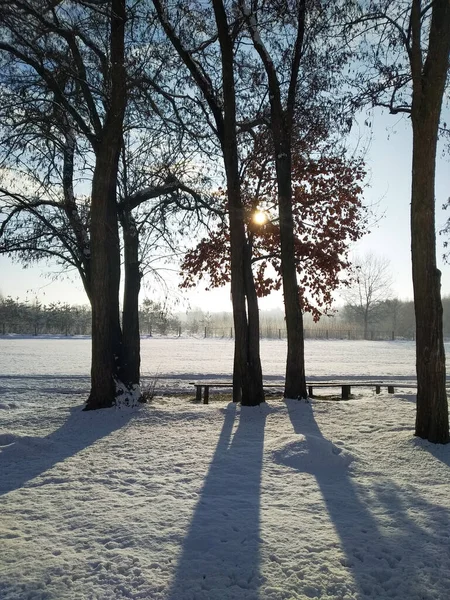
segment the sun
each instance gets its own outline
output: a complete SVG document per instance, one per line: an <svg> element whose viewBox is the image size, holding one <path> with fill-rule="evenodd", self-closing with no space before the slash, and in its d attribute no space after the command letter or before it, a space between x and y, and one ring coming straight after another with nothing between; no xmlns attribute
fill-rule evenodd
<svg viewBox="0 0 450 600"><path fill-rule="evenodd" d="M253 215L252 220L253 218L254 223L258 225L264 225L268 220L267 213L263 212L264 211L257 210Z"/></svg>

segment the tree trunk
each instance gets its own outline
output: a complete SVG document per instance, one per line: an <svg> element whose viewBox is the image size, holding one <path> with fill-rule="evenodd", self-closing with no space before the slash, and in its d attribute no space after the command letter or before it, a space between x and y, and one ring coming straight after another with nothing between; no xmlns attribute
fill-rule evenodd
<svg viewBox="0 0 450 600"><path fill-rule="evenodd" d="M118 160L120 145L105 138L97 155L93 179L91 209L91 279L92 301L92 351L91 374L91 390L85 410L109 407L114 404L116 395L116 380L121 380L121 369L124 359L119 317L120 250L117 219L116 200L116 187Z"/></svg>
<svg viewBox="0 0 450 600"><path fill-rule="evenodd" d="M413 98L411 112L413 139L411 217L411 243L416 333L417 405L415 434L434 443L447 443L449 439L449 424L446 388L445 356L443 338L442 305L440 293L440 274L436 262L435 213L435 172L438 130L444 89L448 71L450 47L450 3L446 0L437 0L433 3L427 56L423 64L421 46L421 2L414 0L412 5L411 20L412 36L411 69L413 81Z"/></svg>
<svg viewBox="0 0 450 600"><path fill-rule="evenodd" d="M91 244L92 333L91 390L85 410L104 408L114 405L119 391L118 386L122 381L124 357L119 315L120 251L118 228L116 193L119 156L122 142L123 122L126 104L126 81L124 63L125 15L125 0L111 0L111 80L110 103L101 134L95 148L96 160L92 183L90 236Z"/></svg>
<svg viewBox="0 0 450 600"><path fill-rule="evenodd" d="M300 296L297 280L294 227L292 207L291 161L290 142L281 143L276 140L277 135L274 130L278 195L279 216L280 224L281 266L287 335L287 354L285 388L284 393L285 398L307 398L304 351L304 336L303 319Z"/></svg>
<svg viewBox="0 0 450 600"><path fill-rule="evenodd" d="M259 335L259 311L250 260L248 244L245 233L238 172L237 168L231 172L227 169L227 181L229 205L231 261L231 289L235 335L235 344L233 386L233 398L235 402L240 400L242 405L255 406L265 401L262 378L262 372L259 349L260 342ZM228 152L224 152L226 166L230 158ZM235 190L234 194L229 191Z"/></svg>
<svg viewBox="0 0 450 600"><path fill-rule="evenodd" d="M262 370L260 356L260 334L259 311L258 301L252 269L251 262L252 251L250 242L248 240L246 244L244 258L244 272L247 303L248 331L248 341L247 354L249 381L246 385L248 392L249 398L259 399L258 404L265 401L262 380Z"/></svg>
<svg viewBox="0 0 450 600"><path fill-rule="evenodd" d="M440 294L440 272L436 266L435 207L434 187L435 169L436 139L426 124L417 124L413 123L413 168L411 214L411 242L416 333L417 404L415 435L434 442L445 443L449 441L449 426L446 390L446 377L441 295Z"/></svg>
<svg viewBox="0 0 450 600"><path fill-rule="evenodd" d="M76 201L73 183L74 175L74 165L76 145L76 138L72 129L66 122L65 127L65 143L63 147L63 160L62 179L64 198L64 208L66 215L75 237L77 243L78 255L77 260L78 268L85 291L91 303L91 282L90 263L91 253L89 239L84 225L81 219Z"/></svg>
<svg viewBox="0 0 450 600"><path fill-rule="evenodd" d="M221 50L223 89L223 120L219 134L223 152L226 175L229 213L231 259L231 288L235 334L235 346L234 369L238 369L239 375L233 376L233 400L237 401L241 396L241 404L249 406L257 405L264 401L261 364L259 353L259 320L256 295L252 296L251 288L254 287L249 248L244 226L244 212L241 198L236 127L236 101L235 96L233 42L231 38L224 5L221 0L213 0L213 5Z"/></svg>
<svg viewBox="0 0 450 600"><path fill-rule="evenodd" d="M124 292L122 325L124 354L126 358L124 366L124 373L123 377L129 385L139 385L140 381L140 338L139 315L139 297L141 277L139 255L139 238L137 229L131 212L124 212L121 217L124 245Z"/></svg>
<svg viewBox="0 0 450 600"><path fill-rule="evenodd" d="M278 192L278 202L280 226L280 243L281 271L283 287L287 335L287 354L285 387L284 396L288 398L307 398L304 356L304 334L301 301L297 279L294 225L292 205L291 147L296 91L302 54L306 17L306 1L297 2L297 33L293 49L291 70L283 73L284 86L289 79L285 109L283 106L280 80L274 62L262 40L258 29L257 18L252 12L256 7L255 2L250 9L243 0L239 4L247 22L255 50L259 54L267 75L271 113L271 120L270 124L274 145Z"/></svg>

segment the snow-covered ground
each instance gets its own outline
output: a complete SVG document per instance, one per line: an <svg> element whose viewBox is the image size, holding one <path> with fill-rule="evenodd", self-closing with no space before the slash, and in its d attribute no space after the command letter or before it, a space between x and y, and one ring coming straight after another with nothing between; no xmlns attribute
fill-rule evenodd
<svg viewBox="0 0 450 600"><path fill-rule="evenodd" d="M125 598L153 600L260 600L347 599L448 600L450 596L450 446L435 446L413 437L415 404L411 391L400 389L394 396L362 389L352 401L336 402L323 399L307 403L270 398L264 407L246 408L220 402L199 406L186 399L164 396L134 410L81 411L88 385L89 355L87 340L4 340L0 340L0 479L0 599L5 600L112 600ZM320 378L403 378L404 382L414 378L414 351L411 343L313 342L307 343L308 372ZM143 370L186 390L192 377L229 375L232 344L224 340L144 340ZM270 341L261 349L266 377L280 377L284 369L283 345ZM189 355L180 351L184 343Z"/></svg>
<svg viewBox="0 0 450 600"><path fill-rule="evenodd" d="M0 402L21 400L28 401L32 390L32 401L49 401L54 397L52 392L87 395L89 390L90 356L90 338L0 338ZM400 380L411 383L415 378L415 343L406 341L382 342L335 340L307 340L305 346L307 375L310 380L332 379L337 380L365 379ZM145 338L141 342L143 384L156 385L157 389L168 393L178 391L192 391L189 381L204 379L231 380L233 359L233 339L158 338ZM281 382L285 376L286 342L282 340L262 340L261 353L264 377L267 382Z"/></svg>

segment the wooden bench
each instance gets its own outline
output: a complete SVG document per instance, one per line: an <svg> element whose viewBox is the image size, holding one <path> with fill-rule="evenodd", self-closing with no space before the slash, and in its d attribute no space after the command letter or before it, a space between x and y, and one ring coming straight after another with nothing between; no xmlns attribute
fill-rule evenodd
<svg viewBox="0 0 450 600"><path fill-rule="evenodd" d="M308 388L308 395L310 398L314 398L314 388L320 387L327 388L341 387L341 398L347 401L350 397L352 387L368 387L375 388L376 394L381 394L381 387L386 387L389 394L393 394L395 390L393 385L380 382L354 382L348 383L319 381L321 382L311 382L307 384Z"/></svg>
<svg viewBox="0 0 450 600"><path fill-rule="evenodd" d="M375 388L376 394L381 394L381 387L386 387L389 394L394 394L394 386L381 382L354 382L348 383L336 382L319 381L307 383L308 391L308 397L314 398L314 388L320 387L325 388L341 388L341 398L347 401L350 397L352 387L370 387ZM203 404L209 404L209 392L210 388L232 388L232 382L190 382L196 389L196 401L201 402L203 397ZM276 384L266 383L263 388L284 388L284 384Z"/></svg>

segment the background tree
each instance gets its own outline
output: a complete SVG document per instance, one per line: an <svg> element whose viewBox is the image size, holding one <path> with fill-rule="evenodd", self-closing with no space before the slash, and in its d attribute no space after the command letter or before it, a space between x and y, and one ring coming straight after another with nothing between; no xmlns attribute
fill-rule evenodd
<svg viewBox="0 0 450 600"><path fill-rule="evenodd" d="M369 330L379 322L386 313L386 303L391 296L392 277L390 271L390 262L386 259L370 253L364 256L355 258L353 262L354 275L353 282L343 295L346 301L345 312L345 317L349 320L357 323L364 328L364 339L369 339Z"/></svg>
<svg viewBox="0 0 450 600"><path fill-rule="evenodd" d="M142 321L150 335L157 334L166 336L169 331L174 332L180 329L180 322L170 309L167 303L158 302L145 297L142 303L140 310Z"/></svg>

